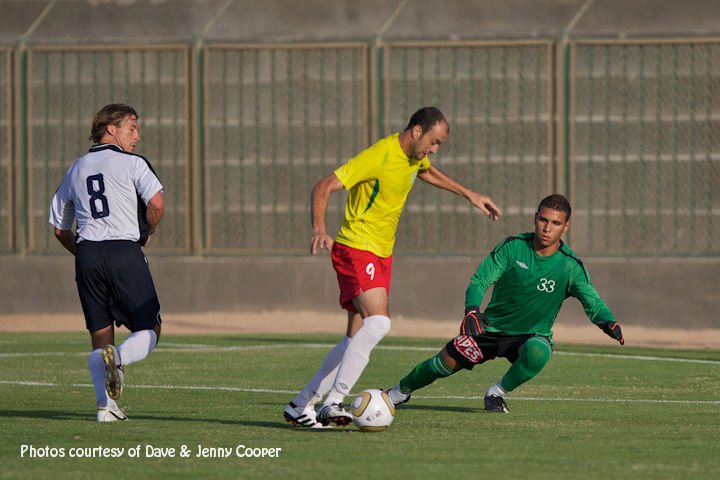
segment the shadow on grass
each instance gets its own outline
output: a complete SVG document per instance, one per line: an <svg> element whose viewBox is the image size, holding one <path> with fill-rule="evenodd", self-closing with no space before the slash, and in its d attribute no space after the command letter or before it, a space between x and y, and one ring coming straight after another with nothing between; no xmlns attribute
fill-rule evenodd
<svg viewBox="0 0 720 480"><path fill-rule="evenodd" d="M454 406L444 406L430 405L414 404L408 405L406 404L399 407L397 410L400 414L405 411L417 410L418 411L433 411L444 412L467 413L475 413L484 412L484 408L478 408Z"/></svg>
<svg viewBox="0 0 720 480"><path fill-rule="evenodd" d="M295 432L314 433L344 432L351 431L355 429L342 429L338 428L326 429L292 428L288 423L276 421L264 421L221 419L195 418L172 416L155 416L154 415L130 415L130 421L144 420L158 422L204 423L238 426L279 429ZM63 421L69 420L95 422L95 415L91 413L83 413L49 410L0 410L0 418L18 418L39 419Z"/></svg>
<svg viewBox="0 0 720 480"><path fill-rule="evenodd" d="M410 411L414 410L419 411L433 411L444 412L467 413L474 413L485 412L484 408L456 406L446 405L442 406L434 405L425 405L418 403L414 403L410 404L403 404L396 410L401 414L406 411ZM259 405L265 405L278 406L275 402L258 402Z"/></svg>

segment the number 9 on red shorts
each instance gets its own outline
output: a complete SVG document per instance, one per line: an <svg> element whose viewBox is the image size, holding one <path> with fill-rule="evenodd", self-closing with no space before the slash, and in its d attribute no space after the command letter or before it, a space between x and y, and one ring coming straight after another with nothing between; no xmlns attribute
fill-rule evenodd
<svg viewBox="0 0 720 480"><path fill-rule="evenodd" d="M356 311L352 301L360 292L379 287L385 288L389 296L390 290L392 263L392 257L382 258L369 251L357 249L335 242L332 249L331 256L332 262L337 275L340 292L339 302L342 308L351 311Z"/></svg>

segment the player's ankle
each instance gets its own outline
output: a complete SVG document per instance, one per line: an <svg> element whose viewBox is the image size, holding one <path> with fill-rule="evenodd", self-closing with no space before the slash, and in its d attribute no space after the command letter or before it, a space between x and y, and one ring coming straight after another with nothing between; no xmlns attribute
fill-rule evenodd
<svg viewBox="0 0 720 480"><path fill-rule="evenodd" d="M488 390L485 396L489 396L493 395L498 396L502 398L504 398L510 393L502 387L500 383L500 382L497 383L492 385Z"/></svg>

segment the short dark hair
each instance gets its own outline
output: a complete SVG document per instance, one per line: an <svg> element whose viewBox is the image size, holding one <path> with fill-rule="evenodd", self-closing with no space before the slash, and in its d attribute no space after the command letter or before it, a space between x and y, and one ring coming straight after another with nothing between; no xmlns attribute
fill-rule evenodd
<svg viewBox="0 0 720 480"><path fill-rule="evenodd" d="M96 144L100 142L106 131L106 127L109 125L119 126L126 117L133 116L140 118L135 109L127 105L119 103L104 105L96 114L93 122L89 139Z"/></svg>
<svg viewBox="0 0 720 480"><path fill-rule="evenodd" d="M416 125L420 125L422 129L423 134L427 133L432 127L439 123L444 122L448 127L448 134L449 132L449 125L443 113L437 107L424 107L413 113L405 130L410 130Z"/></svg>
<svg viewBox="0 0 720 480"><path fill-rule="evenodd" d="M556 193L543 198L538 206L538 213L543 207L552 209L556 211L563 212L566 214L566 221L570 220L572 210L569 202L565 196Z"/></svg>

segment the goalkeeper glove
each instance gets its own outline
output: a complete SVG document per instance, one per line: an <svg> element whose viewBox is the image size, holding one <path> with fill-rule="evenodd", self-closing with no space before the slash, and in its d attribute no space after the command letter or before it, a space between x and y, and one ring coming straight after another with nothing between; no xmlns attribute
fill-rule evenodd
<svg viewBox="0 0 720 480"><path fill-rule="evenodd" d="M624 337L620 326L617 322L611 321L601 321L598 325L607 335L616 340L622 345L624 345Z"/></svg>
<svg viewBox="0 0 720 480"><path fill-rule="evenodd" d="M483 334L488 324L486 316L481 312L478 306L469 306L465 308L465 314L460 327L460 334L463 335L473 337Z"/></svg>

